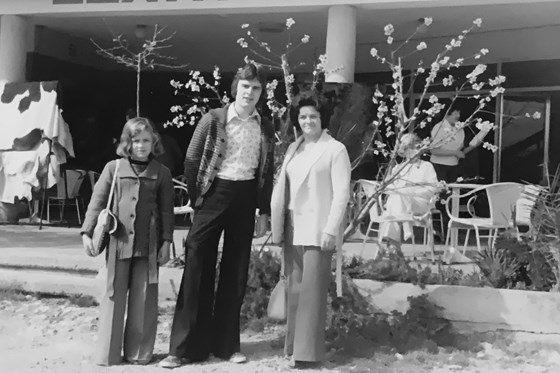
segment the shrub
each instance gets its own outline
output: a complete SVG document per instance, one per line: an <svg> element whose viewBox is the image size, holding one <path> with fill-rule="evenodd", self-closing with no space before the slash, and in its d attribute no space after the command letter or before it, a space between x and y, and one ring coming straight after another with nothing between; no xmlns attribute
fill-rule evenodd
<svg viewBox="0 0 560 373"><path fill-rule="evenodd" d="M280 258L269 251L252 251L249 266L249 273L244 301L241 310L241 323L242 327L255 331L261 331L264 327L263 319L266 319L266 311L270 295L280 278Z"/></svg>
<svg viewBox="0 0 560 373"><path fill-rule="evenodd" d="M525 289L541 291L550 291L556 283L556 278L554 274L550 258L546 258L546 250L540 250L537 246L538 242L534 241L530 241L527 237L519 239L514 231L507 231L499 235L493 248L488 248L479 253L474 256L473 260L477 265L488 282L495 288Z"/></svg>
<svg viewBox="0 0 560 373"><path fill-rule="evenodd" d="M395 311L391 315L376 313L369 303L360 293L357 287L346 273L343 277L343 295L340 299L336 297L334 284L330 287L329 296L329 307L327 311L327 341L331 347L345 354L354 356L358 353L368 355L367 345L372 348L387 347L393 348L402 353L413 350L423 349L431 353L438 353L438 346L446 346L451 344L455 338L451 330L451 323L440 316L442 308L432 303L426 295L407 298L410 306L405 314Z"/></svg>
<svg viewBox="0 0 560 373"><path fill-rule="evenodd" d="M437 272L434 272L430 266L423 266L418 263L414 264L411 260L405 258L401 255L394 253L389 253L388 258L379 257L375 259L365 260L355 257L350 260L344 267L350 277L361 279L367 279L379 281L392 281L410 283L422 286L430 284L458 285L473 286L478 287L487 285L486 280L477 273L468 274L464 275L463 271L439 264Z"/></svg>

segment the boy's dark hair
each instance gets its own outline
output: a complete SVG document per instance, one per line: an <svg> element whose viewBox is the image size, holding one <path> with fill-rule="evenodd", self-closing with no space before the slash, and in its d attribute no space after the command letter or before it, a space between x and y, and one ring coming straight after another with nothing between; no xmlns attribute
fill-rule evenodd
<svg viewBox="0 0 560 373"><path fill-rule="evenodd" d="M266 89L266 78L263 71L253 63L249 63L243 67L238 70L232 82L231 89L231 93L233 98L235 99L237 92L237 85L240 80L258 80L262 87L262 91L258 101L257 105L261 103L261 101L265 95L263 94Z"/></svg>

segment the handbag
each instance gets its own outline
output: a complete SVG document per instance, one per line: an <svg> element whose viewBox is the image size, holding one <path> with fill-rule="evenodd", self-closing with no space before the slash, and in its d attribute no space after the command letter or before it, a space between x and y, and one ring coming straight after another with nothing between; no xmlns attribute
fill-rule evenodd
<svg viewBox="0 0 560 373"><path fill-rule="evenodd" d="M93 256L97 256L103 252L108 247L110 239L110 235L114 234L118 226L118 222L116 217L110 209L114 193L119 165L119 161L117 160L116 166L111 186L106 208L100 211L93 233L92 239L94 248Z"/></svg>
<svg viewBox="0 0 560 373"><path fill-rule="evenodd" d="M267 316L273 320L282 321L286 320L287 314L287 280L285 274L285 270L284 255L282 255L281 266L280 279L274 288L270 296L267 308Z"/></svg>

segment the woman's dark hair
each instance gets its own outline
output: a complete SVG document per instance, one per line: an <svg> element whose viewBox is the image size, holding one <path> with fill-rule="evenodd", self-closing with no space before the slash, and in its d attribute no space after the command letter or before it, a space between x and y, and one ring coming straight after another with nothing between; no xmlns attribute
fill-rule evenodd
<svg viewBox="0 0 560 373"><path fill-rule="evenodd" d="M319 100L312 96L307 97L303 97L298 101L296 105L291 107L290 114L290 118L294 126L299 130L301 130L298 119L301 108L306 107L313 107L320 114L321 124L321 128L324 129L328 128L329 123L329 119L325 109Z"/></svg>
<svg viewBox="0 0 560 373"><path fill-rule="evenodd" d="M261 103L263 97L265 97L264 93L266 89L266 78L262 70L258 68L255 64L250 63L239 69L234 77L231 87L231 93L233 98L235 99L237 92L237 87L240 80L258 80L262 87L262 91L258 101L257 105Z"/></svg>

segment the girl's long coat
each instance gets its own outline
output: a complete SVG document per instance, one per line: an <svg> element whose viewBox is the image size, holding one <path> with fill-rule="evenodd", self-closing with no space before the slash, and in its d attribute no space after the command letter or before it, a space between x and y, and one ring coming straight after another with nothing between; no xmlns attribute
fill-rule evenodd
<svg viewBox="0 0 560 373"><path fill-rule="evenodd" d="M149 283L157 283L157 253L164 240L173 241L174 216L173 211L173 184L170 171L160 163L155 160L151 160L146 169L139 175L135 173L127 159L120 159L117 174L117 181L112 206L112 210L119 222L118 229L112 237L106 254L109 277L108 286L112 287L111 277L115 259L130 259L133 255L135 242L148 242L149 274ZM106 207L117 162L115 159L107 164L95 186L80 233L92 236L97 220L100 211Z"/></svg>
<svg viewBox="0 0 560 373"><path fill-rule="evenodd" d="M306 176L300 184L295 187L295 195L287 197L294 200L294 232L293 245L299 245L320 246L321 237L322 233L327 233L337 237L338 260L337 267L337 277L340 277L340 260L343 230L343 222L350 193L350 185L351 167L347 151L344 145L333 138L324 130L319 140L311 150L310 161L301 165L305 170ZM286 171L287 165L294 155L298 147L302 142L304 137L300 137L288 147L277 182L273 191L271 203L271 222L273 243L283 243L284 233L284 220L288 201L286 197L289 193ZM341 293L340 278L337 278L337 292Z"/></svg>

